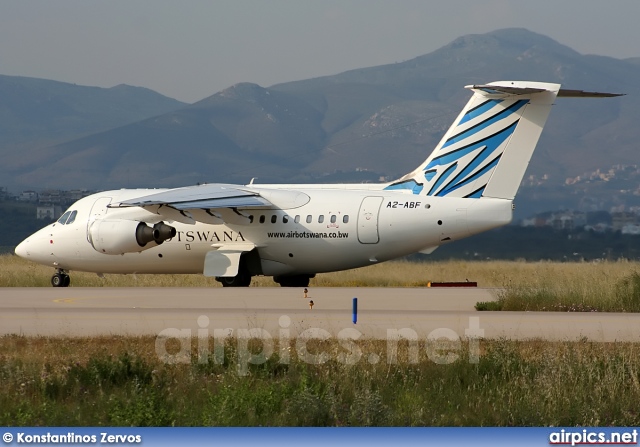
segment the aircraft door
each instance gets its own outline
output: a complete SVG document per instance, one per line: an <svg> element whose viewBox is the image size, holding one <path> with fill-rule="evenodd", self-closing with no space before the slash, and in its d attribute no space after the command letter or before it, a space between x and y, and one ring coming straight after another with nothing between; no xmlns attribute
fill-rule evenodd
<svg viewBox="0 0 640 447"><path fill-rule="evenodd" d="M359 209L357 229L359 241L364 244L375 244L379 242L378 224L379 212L383 199L382 197L376 197L373 196L364 198Z"/></svg>
<svg viewBox="0 0 640 447"><path fill-rule="evenodd" d="M111 197L101 197L95 201L91 209L87 223L87 239L90 243L90 236L89 232L91 225L95 220L103 218L106 214L108 210L107 206L109 205L112 199Z"/></svg>

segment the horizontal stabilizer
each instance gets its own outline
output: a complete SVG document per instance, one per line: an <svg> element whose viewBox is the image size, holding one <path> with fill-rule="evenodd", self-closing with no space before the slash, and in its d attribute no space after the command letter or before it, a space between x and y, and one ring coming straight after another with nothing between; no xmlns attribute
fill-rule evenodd
<svg viewBox="0 0 640 447"><path fill-rule="evenodd" d="M523 87L514 85L512 86L486 84L482 85L468 85L464 87L468 89L484 92L488 94L497 95L504 95L508 96L515 95L526 95L534 93L540 93L548 90L541 88Z"/></svg>
<svg viewBox="0 0 640 447"><path fill-rule="evenodd" d="M593 92L589 92L581 90L576 90L560 89L557 96L560 97L590 98L595 98L612 97L623 96L626 94L616 93Z"/></svg>
<svg viewBox="0 0 640 447"><path fill-rule="evenodd" d="M493 95L505 96L522 95L528 95L536 93L541 93L547 91L553 91L543 88L538 88L527 86L522 86L514 81L511 85L497 85L493 84L471 85L465 86L465 88L482 92ZM581 90L559 89L557 92L557 97L591 98L598 98L624 96L625 94L618 93L592 92Z"/></svg>

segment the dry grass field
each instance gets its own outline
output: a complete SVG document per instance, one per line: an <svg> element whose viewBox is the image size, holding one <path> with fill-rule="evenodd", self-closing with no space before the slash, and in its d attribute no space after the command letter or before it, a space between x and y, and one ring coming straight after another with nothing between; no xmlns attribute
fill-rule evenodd
<svg viewBox="0 0 640 447"><path fill-rule="evenodd" d="M311 287L426 287L429 282L463 281L468 280L477 282L479 287L500 288L505 289L497 303L481 310L538 310L561 311L640 311L640 263L627 261L587 263L530 262L504 261L453 261L423 262L394 261L358 269L317 275L311 282ZM198 275L107 275L103 279L92 273L71 272L71 287L221 287L214 279ZM53 272L52 268L37 265L12 255L0 255L0 287L50 287L50 278ZM278 286L270 277L254 277L252 287Z"/></svg>
<svg viewBox="0 0 640 447"><path fill-rule="evenodd" d="M0 336L0 425L10 426L392 426L637 426L640 422L637 403L640 398L640 358L637 344L574 342L548 343L537 341L520 342L501 340L481 342L478 363L470 362L464 345L458 359L448 364L437 364L430 360L422 348L417 363L409 363L406 346L401 346L398 363L371 364L363 360L353 365L342 364L333 357L323 364L309 364L302 361L292 348L290 361L282 363L275 353L266 363L250 366L248 375L238 376L233 338L229 340L223 364L197 362L195 339L191 364L164 364L154 352L154 337L42 338ZM360 340L359 344L365 360L371 353L385 358L386 341ZM327 352L334 353L344 349L334 339L321 347Z"/></svg>
<svg viewBox="0 0 640 447"><path fill-rule="evenodd" d="M452 261L424 262L392 261L363 268L317 275L310 283L316 287L425 287L429 281L476 281L479 287L507 287L511 286L564 288L570 285L574 288L589 290L599 289L606 290L634 272L640 271L640 263L624 261L593 263L521 262L505 261ZM103 279L92 273L71 272L73 287L187 287L220 286L215 280L201 275L107 275ZM41 266L13 255L0 255L0 287L49 287L53 268ZM278 286L269 277L253 277L252 287Z"/></svg>

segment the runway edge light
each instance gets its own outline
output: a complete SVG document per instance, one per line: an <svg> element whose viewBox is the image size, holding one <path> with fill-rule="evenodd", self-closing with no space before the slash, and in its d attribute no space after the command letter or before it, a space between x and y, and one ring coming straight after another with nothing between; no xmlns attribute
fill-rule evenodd
<svg viewBox="0 0 640 447"><path fill-rule="evenodd" d="M353 299L352 312L352 320L355 325L357 322L357 297L354 297Z"/></svg>

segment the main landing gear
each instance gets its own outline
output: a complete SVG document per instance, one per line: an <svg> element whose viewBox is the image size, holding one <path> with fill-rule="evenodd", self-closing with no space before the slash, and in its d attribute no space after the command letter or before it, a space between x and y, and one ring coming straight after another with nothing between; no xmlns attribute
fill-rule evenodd
<svg viewBox="0 0 640 447"><path fill-rule="evenodd" d="M233 277L215 277L216 281L220 282L223 287L247 287L250 285L252 277L247 268L241 265L237 275Z"/></svg>
<svg viewBox="0 0 640 447"><path fill-rule="evenodd" d="M251 282L251 276L247 274L239 274L234 277L216 277L215 279L222 284L223 287L248 287Z"/></svg>
<svg viewBox="0 0 640 447"><path fill-rule="evenodd" d="M272 279L282 287L308 287L310 280L316 275L290 275L286 276L276 276ZM237 276L233 277L216 277L215 279L222 284L223 287L247 287L250 285L252 277L248 271L244 270L240 270Z"/></svg>
<svg viewBox="0 0 640 447"><path fill-rule="evenodd" d="M276 283L280 284L281 287L308 287L311 278L315 277L315 274L311 275L296 275L280 276L276 276L273 278Z"/></svg>
<svg viewBox="0 0 640 447"><path fill-rule="evenodd" d="M63 271L65 270L59 269L58 268L57 273L56 273L52 276L51 281L52 286L55 287L68 287L70 284L70 276Z"/></svg>

